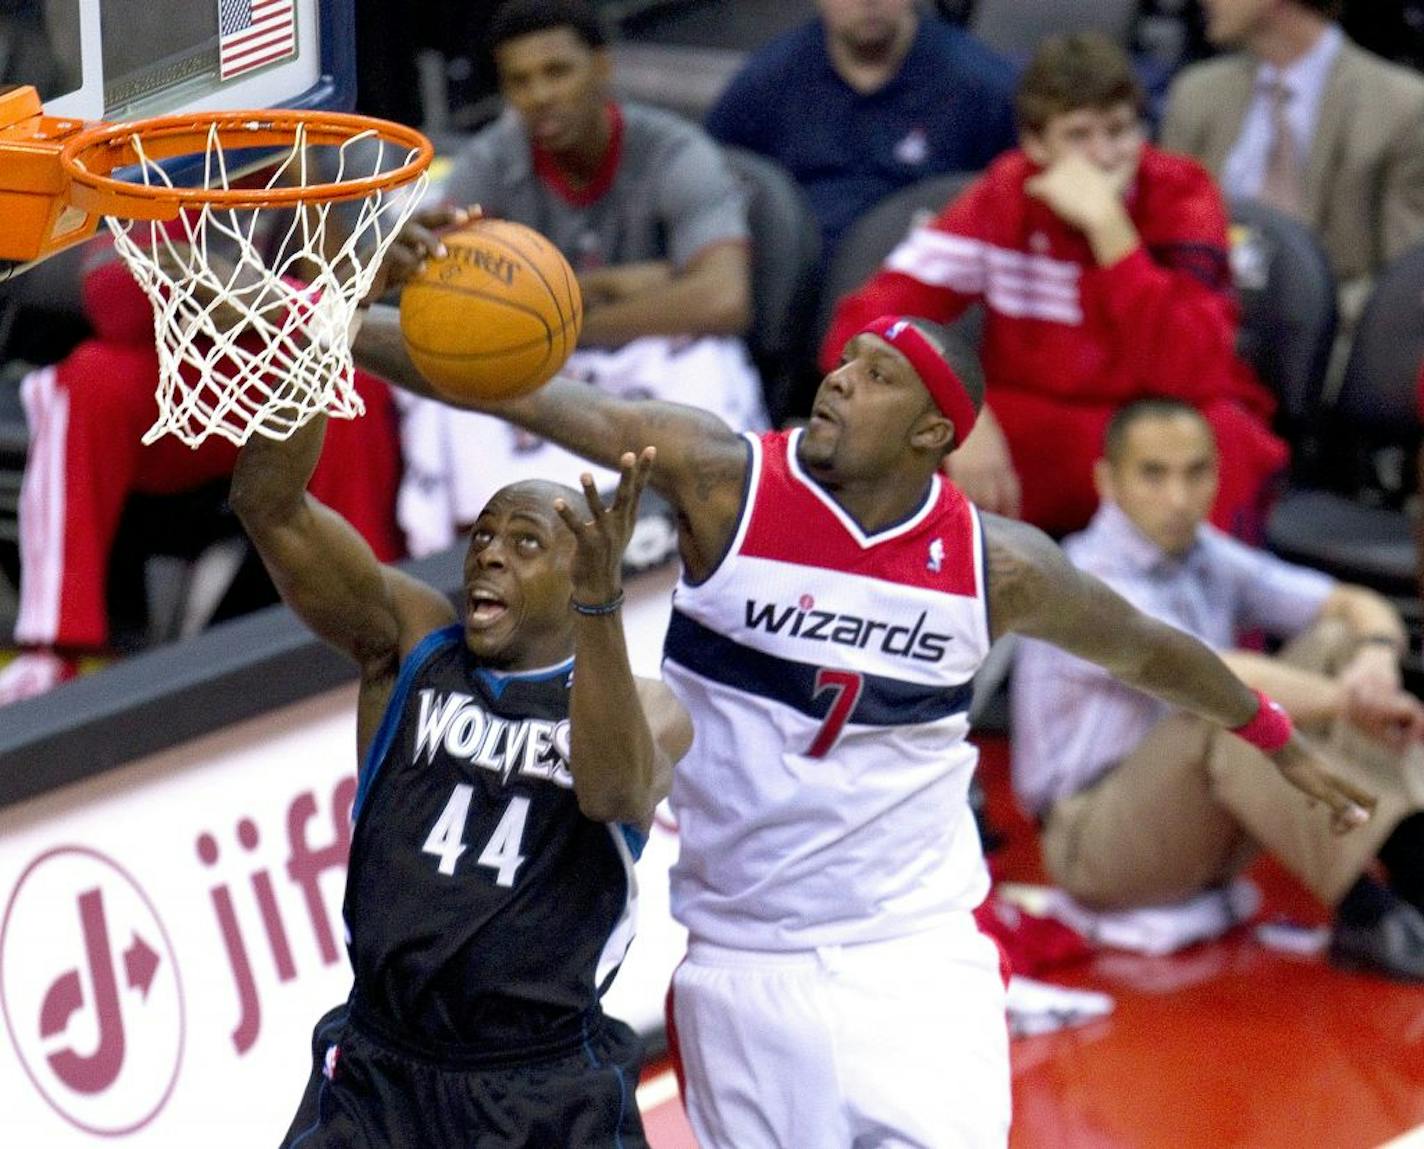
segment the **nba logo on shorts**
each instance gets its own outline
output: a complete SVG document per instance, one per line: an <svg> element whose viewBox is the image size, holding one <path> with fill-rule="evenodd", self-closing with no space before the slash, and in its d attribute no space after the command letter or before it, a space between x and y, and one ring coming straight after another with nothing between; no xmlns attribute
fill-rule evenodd
<svg viewBox="0 0 1424 1149"><path fill-rule="evenodd" d="M185 1024L182 991L172 946L149 898L128 873L110 859L85 847L58 847L39 856L21 874L9 899L0 928L0 1010L14 1047L33 1086L56 1113L85 1132L110 1136L128 1134L146 1125L164 1107L176 1082L182 1057Z"/></svg>

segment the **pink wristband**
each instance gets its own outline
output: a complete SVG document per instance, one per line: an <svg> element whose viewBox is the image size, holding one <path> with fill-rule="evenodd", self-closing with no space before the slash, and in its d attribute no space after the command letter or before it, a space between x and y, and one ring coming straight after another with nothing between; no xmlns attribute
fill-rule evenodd
<svg viewBox="0 0 1424 1149"><path fill-rule="evenodd" d="M1289 716L1281 706L1262 691L1254 691L1260 705L1254 717L1242 725L1232 729L1232 733L1267 754L1280 750L1289 742L1294 728Z"/></svg>

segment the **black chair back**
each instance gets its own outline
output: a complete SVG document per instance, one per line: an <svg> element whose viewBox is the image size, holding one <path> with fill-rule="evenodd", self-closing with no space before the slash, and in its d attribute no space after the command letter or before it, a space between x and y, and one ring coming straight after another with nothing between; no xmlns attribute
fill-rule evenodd
<svg viewBox="0 0 1424 1149"><path fill-rule="evenodd" d="M1334 410L1379 443L1409 444L1418 436L1420 424L1417 387L1424 354L1424 243L1401 254L1381 273L1359 322Z"/></svg>
<svg viewBox="0 0 1424 1149"><path fill-rule="evenodd" d="M624 39L647 44L682 45L752 52L758 49L775 37L815 17L818 11L813 0L615 0L605 6L608 14Z"/></svg>
<svg viewBox="0 0 1424 1149"><path fill-rule="evenodd" d="M1242 313L1237 349L1277 397L1288 437L1304 434L1317 417L1337 326L1336 285L1325 253L1307 225L1256 201L1239 200L1231 202L1231 265Z"/></svg>
<svg viewBox="0 0 1424 1149"><path fill-rule="evenodd" d="M1016 59L1025 59L1032 55L1042 40L1051 35L1092 31L1100 32L1127 47L1138 16L1139 0L976 0L969 25L976 36L1004 55Z"/></svg>
<svg viewBox="0 0 1424 1149"><path fill-rule="evenodd" d="M859 287L878 270L882 262L913 227L936 214L977 178L978 173L952 173L927 178L885 197L853 224L842 238L823 280L814 328L816 343L813 354L824 340L839 300ZM977 332L965 333L977 343Z"/></svg>
<svg viewBox="0 0 1424 1149"><path fill-rule="evenodd" d="M731 169L746 191L748 224L751 238L753 317L747 343L761 374L772 421L779 424L795 407L796 376L807 352L805 340L808 320L815 301L815 284L820 252L819 226L803 192L788 173L773 161L740 148L726 147L724 151Z"/></svg>

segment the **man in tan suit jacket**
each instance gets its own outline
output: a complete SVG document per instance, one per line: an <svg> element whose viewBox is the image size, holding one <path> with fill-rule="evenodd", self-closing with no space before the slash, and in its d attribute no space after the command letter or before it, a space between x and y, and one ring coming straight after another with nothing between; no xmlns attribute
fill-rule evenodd
<svg viewBox="0 0 1424 1149"><path fill-rule="evenodd" d="M1348 311L1356 311L1370 279L1400 252L1424 239L1424 79L1359 48L1344 37L1337 24L1338 0L1203 0L1211 42L1238 52L1187 68L1173 84L1161 136L1162 146L1197 157L1217 177L1227 197L1264 199L1292 212L1313 228L1330 258ZM1277 147L1275 126L1283 120L1294 130L1280 133L1283 145Z"/></svg>

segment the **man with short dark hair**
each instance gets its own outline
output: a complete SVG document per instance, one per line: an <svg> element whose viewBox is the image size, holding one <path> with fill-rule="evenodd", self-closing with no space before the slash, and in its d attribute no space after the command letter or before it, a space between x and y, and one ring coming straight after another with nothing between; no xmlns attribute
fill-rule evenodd
<svg viewBox="0 0 1424 1149"><path fill-rule="evenodd" d="M612 99L612 63L599 14L584 0L510 0L495 13L488 34L507 110L455 158L437 193L451 205L480 205L486 214L529 225L560 249L578 276L584 307L583 333L565 372L613 394L676 399L710 411L739 430L767 425L761 383L742 340L752 308L745 197L717 147L701 130L666 111ZM437 404L418 404L403 423L406 470L400 501L401 520L417 555L451 544L497 486L520 477L574 478L585 465L554 445L480 415L456 412ZM617 480L610 470L595 476L605 488Z"/></svg>
<svg viewBox="0 0 1424 1149"><path fill-rule="evenodd" d="M502 487L482 509L470 534L458 607L437 589L380 562L348 523L307 493L327 422L321 415L282 443L255 436L239 451L230 498L286 603L316 634L356 663L359 673L355 729L359 764L343 916L354 983L348 999L317 1022L307 1088L283 1144L288 1149L454 1149L491 1143L533 1149L646 1145L635 1099L641 1044L627 1025L605 1016L600 1005L637 927L635 859L692 731L686 713L662 682L636 679L630 671L621 617L621 561L655 453L623 454L618 492L606 507L586 475L582 492L545 480Z"/></svg>
<svg viewBox="0 0 1424 1149"><path fill-rule="evenodd" d="M1424 981L1424 706L1402 689L1399 664L1407 640L1400 614L1379 595L1245 546L1203 523L1217 483L1217 456L1210 428L1197 410L1175 400L1147 399L1128 404L1111 422L1095 476L1103 501L1088 529L1063 544L1075 566L1103 580L1137 608L1204 641L1248 684L1271 694L1296 723L1327 741L1343 775L1380 795L1372 826L1343 840L1323 832L1311 810L1263 766L1257 751L1184 713L1114 680L1099 668L1038 641L1020 643L1012 687L1014 785L1025 808L1042 820L1044 865L1055 882L1089 907L1117 910L1177 902L1230 881L1261 849L1270 853L1338 914L1331 955L1342 964ZM1288 643L1279 658L1239 647L1240 636L1257 630ZM1391 886L1379 885L1366 872L1379 857L1389 870Z"/></svg>
<svg viewBox="0 0 1424 1149"><path fill-rule="evenodd" d="M1338 25L1339 0L1204 0L1210 40L1233 54L1186 68L1173 84L1162 130L1162 145L1197 157L1217 176L1226 196L1263 200L1305 221L1320 237L1340 285L1348 319L1357 314L1368 285L1385 264L1424 237L1424 80L1411 70L1387 62L1350 42Z"/></svg>
<svg viewBox="0 0 1424 1149"><path fill-rule="evenodd" d="M713 138L763 154L784 166L804 189L821 226L823 263L828 263L846 229L886 195L934 174L979 171L1013 144L1012 68L967 31L919 11L914 0L818 0L819 17L760 48L734 78L707 116L706 126Z"/></svg>
<svg viewBox="0 0 1424 1149"><path fill-rule="evenodd" d="M973 435L950 461L955 480L982 508L1022 518L1056 535L1082 527L1096 506L1091 469L1112 411L1137 396L1163 392L1201 407L1222 445L1222 482L1212 521L1234 532L1249 533L1259 524L1262 492L1287 461L1287 449L1268 429L1272 400L1234 351L1238 313L1229 272L1225 208L1208 175L1195 162L1156 150L1144 142L1141 89L1121 48L1099 35L1077 35L1046 41L1021 79L1017 104L1022 147L1004 157L929 223L914 228L866 284L841 302L821 353L823 367L835 364L847 335L872 316L889 310L948 322L979 300L986 310L982 358L988 383L986 410Z"/></svg>

